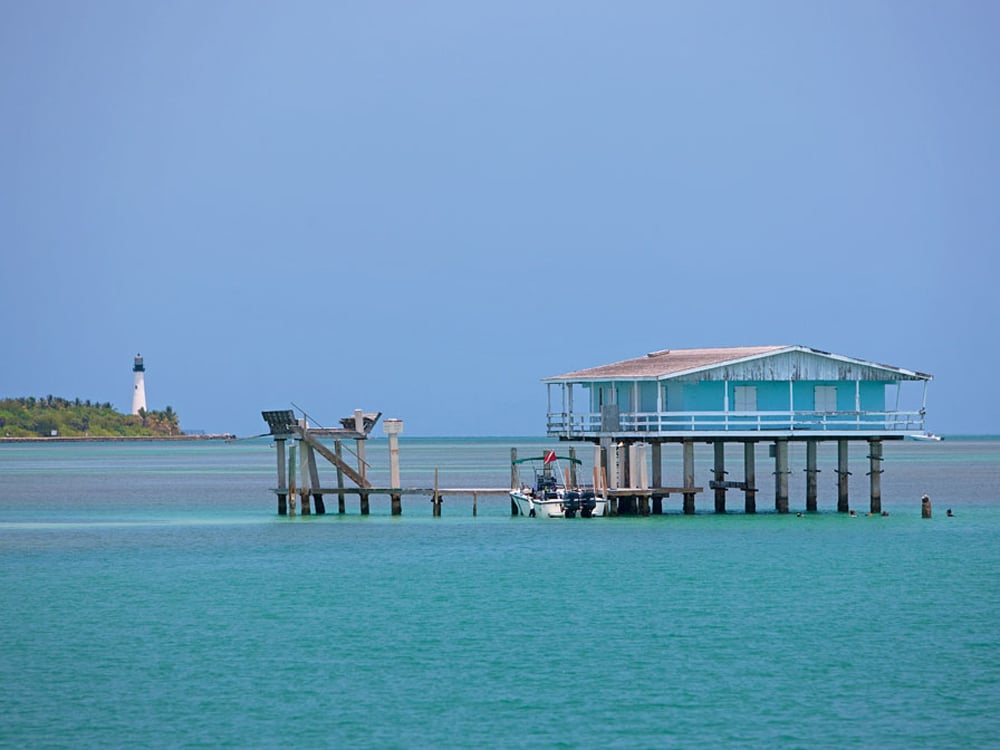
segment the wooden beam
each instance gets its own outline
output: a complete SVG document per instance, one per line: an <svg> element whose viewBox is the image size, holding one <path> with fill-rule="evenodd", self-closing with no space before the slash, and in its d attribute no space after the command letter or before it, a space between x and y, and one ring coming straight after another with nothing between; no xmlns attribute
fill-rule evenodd
<svg viewBox="0 0 1000 750"><path fill-rule="evenodd" d="M332 451L325 446L306 431L302 431L302 439L311 446L322 456L346 475L352 481L360 487L365 488L370 488L371 486L367 479L352 468Z"/></svg>

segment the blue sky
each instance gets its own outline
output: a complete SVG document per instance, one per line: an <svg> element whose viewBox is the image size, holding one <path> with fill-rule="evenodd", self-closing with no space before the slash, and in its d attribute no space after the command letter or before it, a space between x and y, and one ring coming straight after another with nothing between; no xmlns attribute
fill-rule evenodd
<svg viewBox="0 0 1000 750"><path fill-rule="evenodd" d="M174 407L186 428L253 434L265 429L258 412L297 403L328 425L358 407L405 419L407 435L539 435L544 432L546 376L671 348L797 343L931 373L928 428L944 433L997 433L997 246L1000 235L1000 5L989 2L306 2L0 2L0 238L5 319L0 357L0 395L57 395L106 401L129 410L133 354L145 355L149 408Z"/></svg>

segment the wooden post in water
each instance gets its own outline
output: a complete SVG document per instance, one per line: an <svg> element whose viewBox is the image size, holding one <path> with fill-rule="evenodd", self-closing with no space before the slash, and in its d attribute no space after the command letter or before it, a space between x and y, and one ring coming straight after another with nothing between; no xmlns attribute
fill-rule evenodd
<svg viewBox="0 0 1000 750"><path fill-rule="evenodd" d="M654 441L651 445L652 485L655 488L663 487L662 474L662 459L661 452L662 444ZM654 494L651 496L652 502L652 514L659 515L663 513L662 503L663 497L659 494Z"/></svg>
<svg viewBox="0 0 1000 750"><path fill-rule="evenodd" d="M755 442L749 440L744 443L744 470L745 486L744 491L745 499L745 513L750 514L756 513L756 497L755 460Z"/></svg>
<svg viewBox="0 0 1000 750"><path fill-rule="evenodd" d="M847 439L838 439L838 498L837 511L845 513L849 511L848 478L850 474L848 470L849 444Z"/></svg>
<svg viewBox="0 0 1000 750"><path fill-rule="evenodd" d="M474 518L478 515L477 506L477 493L473 490L473 501L472 512Z"/></svg>
<svg viewBox="0 0 1000 750"><path fill-rule="evenodd" d="M338 494L338 514L345 514L346 510L345 505L345 493L341 491ZM337 470L337 483L338 489L343 491L344 485L344 476L343 471L338 465ZM338 440L334 442L335 454L338 459L342 461L342 449L341 442Z"/></svg>
<svg viewBox="0 0 1000 750"><path fill-rule="evenodd" d="M775 508L778 513L788 513L789 488L788 481L789 472L788 465L788 439L776 439L775 444Z"/></svg>
<svg viewBox="0 0 1000 750"><path fill-rule="evenodd" d="M432 502L432 513L433 517L441 517L441 498L439 494L439 472L438 468L435 468L434 481L434 486Z"/></svg>
<svg viewBox="0 0 1000 750"><path fill-rule="evenodd" d="M870 512L873 514L880 514L882 509L881 506L881 481L882 443L879 438L871 438L869 442L870 476Z"/></svg>
<svg viewBox="0 0 1000 750"><path fill-rule="evenodd" d="M277 471L278 487L286 492L278 492L278 515L287 515L287 490L285 438L276 438L275 443L277 459Z"/></svg>
<svg viewBox="0 0 1000 750"><path fill-rule="evenodd" d="M813 439L807 439L806 445L806 512L817 512L817 500L818 488L817 475L818 471L817 466L817 441Z"/></svg>
<svg viewBox="0 0 1000 750"><path fill-rule="evenodd" d="M576 462L576 448L571 446L568 451L570 460L569 463L569 486L566 488L578 488L578 480Z"/></svg>
<svg viewBox="0 0 1000 750"><path fill-rule="evenodd" d="M512 491L518 489L518 471L515 462L517 459L517 448L511 448L511 471L510 486ZM512 496L510 499L511 512L511 516L517 516L519 512L517 504Z"/></svg>
<svg viewBox="0 0 1000 750"><path fill-rule="evenodd" d="M289 515L295 515L296 511L296 471L297 467L296 454L296 441L292 441L289 447L288 454L288 468L289 486L288 484Z"/></svg>
<svg viewBox="0 0 1000 750"><path fill-rule="evenodd" d="M714 476L716 485L714 492L715 512L721 514L726 513L726 495L727 491L724 485L726 473L725 468L725 446L724 441L718 439L713 440L714 460Z"/></svg>
<svg viewBox="0 0 1000 750"><path fill-rule="evenodd" d="M319 479L317 464L314 451L311 445L305 444L310 481L313 493L312 495L314 503L315 512L318 516L326 513L325 504L323 500L323 495L318 491L321 487Z"/></svg>
<svg viewBox="0 0 1000 750"><path fill-rule="evenodd" d="M641 490L649 490L649 481L646 454L646 447L645 443L639 443L635 445L635 453L633 465L633 475L638 477L637 485ZM649 495L644 493L636 497L636 501L639 515L644 516L650 516L650 502Z"/></svg>
<svg viewBox="0 0 1000 750"><path fill-rule="evenodd" d="M299 489L300 499L301 516L311 515L310 492L310 479L308 469L308 458L311 447L309 444L303 441L300 446L299 461L300 491Z"/></svg>
<svg viewBox="0 0 1000 750"><path fill-rule="evenodd" d="M600 451L600 474L605 496L607 500L606 513L609 517L617 515L618 509L617 498L613 498L608 495L608 489L613 486L617 487L616 474L616 462L612 449L611 438L605 437L600 439L599 447Z"/></svg>
<svg viewBox="0 0 1000 750"><path fill-rule="evenodd" d="M683 485L686 490L694 488L695 484L694 473L694 442L690 439L685 439L682 444L683 448ZM687 515L691 515L695 513L695 492L684 491L683 496L683 512Z"/></svg>
<svg viewBox="0 0 1000 750"><path fill-rule="evenodd" d="M617 446L617 453L619 461L619 479L620 487L631 488L636 485L634 473L634 444L621 442ZM633 495L619 497L619 514L635 515L638 513L637 498Z"/></svg>
<svg viewBox="0 0 1000 750"><path fill-rule="evenodd" d="M390 460L390 487L396 491L390 494L391 504L391 515L398 516L402 514L400 489L401 485L399 462L399 435L404 427L401 419L385 419L383 423L383 430L388 435Z"/></svg>

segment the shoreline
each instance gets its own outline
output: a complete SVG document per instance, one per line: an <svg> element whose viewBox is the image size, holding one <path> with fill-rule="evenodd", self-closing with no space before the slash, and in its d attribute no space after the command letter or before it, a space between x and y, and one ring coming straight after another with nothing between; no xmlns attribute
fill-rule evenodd
<svg viewBox="0 0 1000 750"><path fill-rule="evenodd" d="M221 434L195 435L161 436L52 436L48 437L34 436L10 437L0 437L0 443L45 443L68 442L175 442L229 440L237 439L235 435L227 433Z"/></svg>

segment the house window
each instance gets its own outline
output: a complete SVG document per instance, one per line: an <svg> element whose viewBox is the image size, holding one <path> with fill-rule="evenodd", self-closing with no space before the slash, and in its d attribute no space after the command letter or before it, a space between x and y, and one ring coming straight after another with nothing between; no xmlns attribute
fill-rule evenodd
<svg viewBox="0 0 1000 750"><path fill-rule="evenodd" d="M837 390L836 386L816 386L814 391L815 405L814 409L818 412L837 412Z"/></svg>
<svg viewBox="0 0 1000 750"><path fill-rule="evenodd" d="M755 386L734 386L734 411L748 412L757 411L757 390Z"/></svg>

